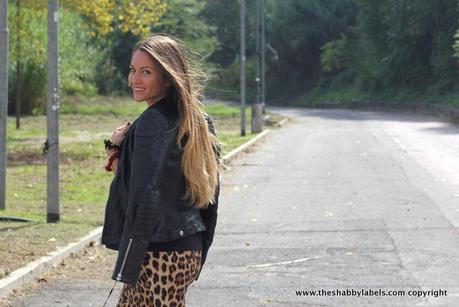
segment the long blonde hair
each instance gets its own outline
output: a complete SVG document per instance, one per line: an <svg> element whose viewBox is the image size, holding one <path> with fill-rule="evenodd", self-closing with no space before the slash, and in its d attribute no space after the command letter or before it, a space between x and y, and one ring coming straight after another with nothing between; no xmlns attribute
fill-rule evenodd
<svg viewBox="0 0 459 307"><path fill-rule="evenodd" d="M173 98L171 102L178 104L179 122L179 129L176 142L180 147L186 139L181 163L186 181L186 192L184 196L199 208L204 208L216 201L215 196L218 180L218 174L219 162L216 151L218 144L216 137L210 132L201 103L203 88L202 82L206 77L197 66L197 62L191 59L191 50L177 39L165 34L155 34L144 39L137 43L133 49L132 54L139 49L148 53L162 68L166 78L172 84L169 94Z"/></svg>

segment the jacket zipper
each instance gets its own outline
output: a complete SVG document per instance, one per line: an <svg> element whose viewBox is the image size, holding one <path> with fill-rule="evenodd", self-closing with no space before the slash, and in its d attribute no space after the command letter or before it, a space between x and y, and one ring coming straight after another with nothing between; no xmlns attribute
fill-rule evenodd
<svg viewBox="0 0 459 307"><path fill-rule="evenodd" d="M130 249L131 244L133 239L130 239L128 245L127 249L126 250L125 256L124 256L120 270L116 278L117 281L120 281L121 279L122 274L121 274L124 268L126 260L127 260L128 253Z"/></svg>

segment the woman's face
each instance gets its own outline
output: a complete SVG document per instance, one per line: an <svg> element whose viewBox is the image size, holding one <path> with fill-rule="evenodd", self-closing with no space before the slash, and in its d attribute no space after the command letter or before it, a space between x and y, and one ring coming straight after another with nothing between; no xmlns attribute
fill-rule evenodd
<svg viewBox="0 0 459 307"><path fill-rule="evenodd" d="M139 49L135 51L132 57L130 67L129 80L133 94L133 99L138 102L147 101L148 106L150 106L158 101L161 97L165 95L170 84L170 81L166 80L159 64L155 61L144 51Z"/></svg>

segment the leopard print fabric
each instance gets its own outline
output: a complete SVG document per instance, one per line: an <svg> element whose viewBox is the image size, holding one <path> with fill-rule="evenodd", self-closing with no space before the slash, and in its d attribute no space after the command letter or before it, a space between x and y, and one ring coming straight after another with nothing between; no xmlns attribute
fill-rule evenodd
<svg viewBox="0 0 459 307"><path fill-rule="evenodd" d="M185 307L185 296L188 286L195 280L200 269L202 252L200 251L175 251L147 252L140 273L139 279L135 285L131 285L125 284L120 295L117 307L142 307L146 306L163 307Z"/></svg>

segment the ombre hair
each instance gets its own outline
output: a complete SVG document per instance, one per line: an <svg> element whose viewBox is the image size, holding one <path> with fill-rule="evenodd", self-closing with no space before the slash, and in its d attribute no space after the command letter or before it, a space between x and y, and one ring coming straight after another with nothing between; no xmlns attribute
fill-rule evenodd
<svg viewBox="0 0 459 307"><path fill-rule="evenodd" d="M216 151L219 145L215 136L210 132L201 102L203 95L203 81L207 80L205 75L198 67L198 62L192 59L193 51L171 35L156 34L143 39L133 47L132 54L138 50L142 50L152 57L161 67L166 78L171 84L168 94L170 98L168 103L177 103L179 119L179 129L176 141L179 146L183 148L181 164L186 181L186 192L184 196L199 208L204 208L216 201L215 194L218 182L218 170L220 163Z"/></svg>

